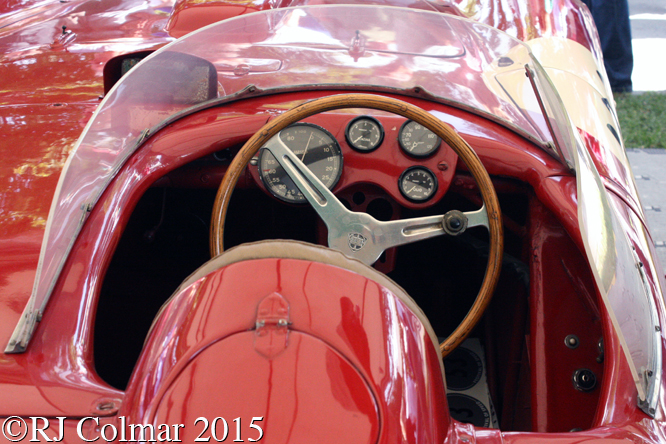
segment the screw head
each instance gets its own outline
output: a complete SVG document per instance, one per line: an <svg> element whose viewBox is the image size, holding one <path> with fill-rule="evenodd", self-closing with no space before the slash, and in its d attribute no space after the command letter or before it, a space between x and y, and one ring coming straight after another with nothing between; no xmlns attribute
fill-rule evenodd
<svg viewBox="0 0 666 444"><path fill-rule="evenodd" d="M565 344L568 348L573 349L577 348L579 345L579 340L577 336L572 334L569 335L565 337Z"/></svg>

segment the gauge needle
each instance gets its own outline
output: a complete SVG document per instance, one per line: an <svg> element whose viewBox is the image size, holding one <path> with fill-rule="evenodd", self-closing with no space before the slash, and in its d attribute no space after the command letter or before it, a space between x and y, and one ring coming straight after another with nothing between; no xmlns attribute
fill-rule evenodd
<svg viewBox="0 0 666 444"><path fill-rule="evenodd" d="M313 136L313 133L311 133L309 138L302 156L301 161L304 162L304 158L307 151L310 143Z"/></svg>

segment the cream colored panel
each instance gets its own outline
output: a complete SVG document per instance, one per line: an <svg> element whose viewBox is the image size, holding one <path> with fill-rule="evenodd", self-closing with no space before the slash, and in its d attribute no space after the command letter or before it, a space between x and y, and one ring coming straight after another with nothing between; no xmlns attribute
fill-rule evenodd
<svg viewBox="0 0 666 444"><path fill-rule="evenodd" d="M560 69L545 67L546 72L553 82L571 118L576 126L596 138L603 146L608 148L617 158L622 160L623 164L627 164L624 148L613 135L607 125L611 125L617 132L621 136L618 124L615 117L602 101L604 97L594 88L582 78Z"/></svg>
<svg viewBox="0 0 666 444"><path fill-rule="evenodd" d="M539 38L527 42L535 56L545 69L553 82L572 120L576 126L599 140L602 146L606 147L621 160L623 164L628 165L623 146L617 141L608 128L608 124L612 125L620 133L616 118L604 104L602 100L605 96L614 105L612 96L596 72L598 68L590 51L578 43L570 40L557 38Z"/></svg>
<svg viewBox="0 0 666 444"><path fill-rule="evenodd" d="M530 40L526 42L530 47L534 55L545 68L555 68L563 70L583 79L595 88L599 94L612 100L612 96L610 86L607 79L604 67L597 64L592 54L587 48L575 41L563 38L550 37L546 38L543 37Z"/></svg>
<svg viewBox="0 0 666 444"><path fill-rule="evenodd" d="M608 159L604 160L613 178L627 184L629 191L638 202L638 195L623 144L616 139L608 125L613 127L622 142L622 136L615 112L615 103L606 80L604 84L596 72L597 67L592 54L588 49L574 41L557 38L539 38L528 42L535 56L544 67L558 92L574 125L592 136L620 162L624 171L612 172L618 167ZM603 101L605 97L613 108L612 113ZM601 71L605 80L605 71L602 66Z"/></svg>

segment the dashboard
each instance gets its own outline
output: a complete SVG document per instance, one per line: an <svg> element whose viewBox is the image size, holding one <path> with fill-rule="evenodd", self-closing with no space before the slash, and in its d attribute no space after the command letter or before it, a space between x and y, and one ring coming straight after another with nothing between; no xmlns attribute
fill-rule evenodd
<svg viewBox="0 0 666 444"><path fill-rule="evenodd" d="M423 208L438 202L448 189L455 172L458 157L450 147L422 125L393 114L367 110L343 110L346 112L324 113L312 116L288 127L280 133L281 140L296 154L325 185L335 193L367 184L377 185L400 205L411 208ZM257 186L284 202L295 204L304 203L305 198L270 153L266 150L260 150L251 163L249 171Z"/></svg>

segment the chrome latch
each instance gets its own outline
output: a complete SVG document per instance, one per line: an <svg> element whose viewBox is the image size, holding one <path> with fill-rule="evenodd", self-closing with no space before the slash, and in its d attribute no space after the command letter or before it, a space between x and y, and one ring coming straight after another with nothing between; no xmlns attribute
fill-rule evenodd
<svg viewBox="0 0 666 444"><path fill-rule="evenodd" d="M288 346L289 327L290 323L289 314L289 304L285 298L278 293L274 292L265 297L258 305L255 326L254 346L256 351L264 357L271 359L283 352Z"/></svg>

